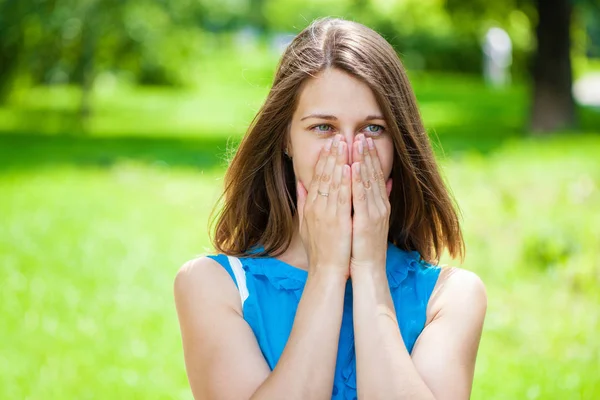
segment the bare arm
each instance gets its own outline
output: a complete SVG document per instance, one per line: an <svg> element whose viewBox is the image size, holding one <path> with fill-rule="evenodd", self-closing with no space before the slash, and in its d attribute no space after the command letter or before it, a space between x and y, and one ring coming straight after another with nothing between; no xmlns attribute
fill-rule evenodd
<svg viewBox="0 0 600 400"><path fill-rule="evenodd" d="M342 315L345 287L349 274L349 263L351 243L351 195L347 145L338 134L334 139L328 139L321 150L308 191L301 181L297 180L297 201L299 233L308 256L308 278L296 312L292 329L286 345L274 371L270 372L251 329L243 318L240 298L234 284L225 270L209 257L187 262L180 270L175 280L175 297L182 335L188 378L196 399L327 399L331 398Z"/></svg>
<svg viewBox="0 0 600 400"><path fill-rule="evenodd" d="M481 335L487 304L485 288L480 279L473 272L453 268L454 274L448 274L449 269L444 268L445 272L441 274L428 307L429 321L415 344L411 358L403 342L385 273L376 275L372 271L385 271L381 269L364 270L359 274L353 274L355 339L356 345L359 398L374 399L466 399L470 397L477 351Z"/></svg>
<svg viewBox="0 0 600 400"><path fill-rule="evenodd" d="M338 274L316 273L309 276L298 307L293 327L288 342L272 374L261 352L253 332L242 316L241 302L235 285L225 270L213 259L203 258L190 261L181 268L175 279L175 298L181 329L187 373L195 399L329 399L331 394L343 307L345 280Z"/></svg>
<svg viewBox="0 0 600 400"><path fill-rule="evenodd" d="M440 275L427 311L428 322L414 345L412 359L403 342L386 274L386 251L391 209L389 198L392 185L391 179L385 180L376 146L372 139L359 134L353 144L355 160L352 172L352 190L354 210L351 267L353 293L355 341L357 365L357 385L359 397L365 399L449 399L456 400L469 398L472 384L476 355L481 335L487 304L486 292L482 281L472 272L455 268L456 273Z"/></svg>

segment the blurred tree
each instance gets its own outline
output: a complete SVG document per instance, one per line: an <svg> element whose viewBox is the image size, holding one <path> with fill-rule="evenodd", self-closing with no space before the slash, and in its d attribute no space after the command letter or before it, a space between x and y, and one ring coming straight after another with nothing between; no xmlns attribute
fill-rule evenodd
<svg viewBox="0 0 600 400"><path fill-rule="evenodd" d="M524 13L530 20L535 22L534 35L536 43L529 69L532 83L532 102L530 120L530 129L534 132L548 132L560 129L568 129L577 127L577 118L572 92L571 35L574 7L579 12L598 12L600 0L508 0L501 2L489 2L485 0L447 0L447 8L453 17L467 24L456 23L456 26L468 26L468 20L475 21L486 19L498 21L508 25L512 11L518 10Z"/></svg>
<svg viewBox="0 0 600 400"><path fill-rule="evenodd" d="M249 8L248 23L258 29L263 33L267 30L268 26L264 8L265 0L250 0Z"/></svg>
<svg viewBox="0 0 600 400"><path fill-rule="evenodd" d="M6 97L10 90L10 84L15 77L24 46L23 23L24 9L25 3L17 0L0 0L0 102Z"/></svg>
<svg viewBox="0 0 600 400"><path fill-rule="evenodd" d="M538 21L536 29L537 46L535 54L533 69L533 92L531 122L531 130L535 132L541 132L572 128L576 126L575 106L572 91L572 85L573 81L570 49L571 45L571 33L572 5L570 0L536 0L536 6L538 14Z"/></svg>
<svg viewBox="0 0 600 400"><path fill-rule="evenodd" d="M23 77L24 84L74 84L82 88L80 115L86 117L91 111L90 94L97 76L101 74L143 85L193 85L198 58L227 42L228 33L246 27L264 33L295 33L315 18L328 15L357 20L374 28L392 43L409 69L480 73L482 65L481 37L490 24L498 24L508 31L513 41L513 77L526 70L533 83L531 121L533 130L545 131L575 126L577 121L571 92L570 27L582 25L581 19L572 20L570 13L598 12L600 0L507 0L499 2L484 0L224 0L216 2L209 0L0 0L0 103L14 81ZM526 62L528 55L535 49L533 62Z"/></svg>
<svg viewBox="0 0 600 400"><path fill-rule="evenodd" d="M25 85L46 84L75 84L81 88L80 116L84 119L91 113L91 92L97 75L104 72L143 84L166 85L182 85L194 54L200 54L202 33L201 24L205 9L204 5L190 0L10 0L0 0L0 102L5 101L17 79L24 78Z"/></svg>

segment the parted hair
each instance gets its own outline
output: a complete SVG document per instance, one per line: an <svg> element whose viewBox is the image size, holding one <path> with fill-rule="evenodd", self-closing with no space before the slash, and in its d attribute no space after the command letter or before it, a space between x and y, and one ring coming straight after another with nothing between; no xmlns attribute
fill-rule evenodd
<svg viewBox="0 0 600 400"><path fill-rule="evenodd" d="M290 123L304 82L327 68L336 68L350 74L370 86L382 111L394 144L394 154L391 176L394 182L390 195L391 209L388 240L401 249L409 251L417 250L424 261L437 264L445 248L452 258L464 259L465 247L458 216L458 209L440 173L429 138L424 128L414 94L402 63L392 46L377 32L357 22L328 17L315 20L295 37L285 50L279 61L272 86L264 103L252 121L230 162L224 178L224 190L211 215L210 237L215 250L228 255L241 256L255 246L262 245L265 251L256 256L279 256L289 247L296 225L293 219L296 212L296 180L291 161L283 152L288 140Z"/></svg>

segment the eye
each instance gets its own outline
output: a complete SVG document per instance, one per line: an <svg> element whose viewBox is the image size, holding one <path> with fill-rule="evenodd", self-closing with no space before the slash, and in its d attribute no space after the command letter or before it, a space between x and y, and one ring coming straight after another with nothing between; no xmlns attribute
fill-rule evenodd
<svg viewBox="0 0 600 400"><path fill-rule="evenodd" d="M371 124L366 127L367 133L371 134L372 135L380 135L385 129L383 126L375 124Z"/></svg>
<svg viewBox="0 0 600 400"><path fill-rule="evenodd" d="M320 124L311 127L310 130L314 130L318 132L319 133L326 133L330 132L329 128L331 128L331 125L329 124Z"/></svg>

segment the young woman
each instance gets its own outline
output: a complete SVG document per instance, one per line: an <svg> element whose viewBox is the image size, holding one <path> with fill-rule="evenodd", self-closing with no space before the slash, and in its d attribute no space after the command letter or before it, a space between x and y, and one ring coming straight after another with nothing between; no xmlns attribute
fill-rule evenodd
<svg viewBox="0 0 600 400"><path fill-rule="evenodd" d="M464 257L464 245L455 207L440 175L408 80L394 49L377 33L359 23L326 17L315 21L297 36L282 55L271 91L240 145L225 175L224 207L218 217L213 241L216 254L187 261L175 278L175 294L188 377L195 399L466 399L470 397L476 356L487 306L485 287L475 273L454 267L436 265L445 248L453 258Z"/></svg>

